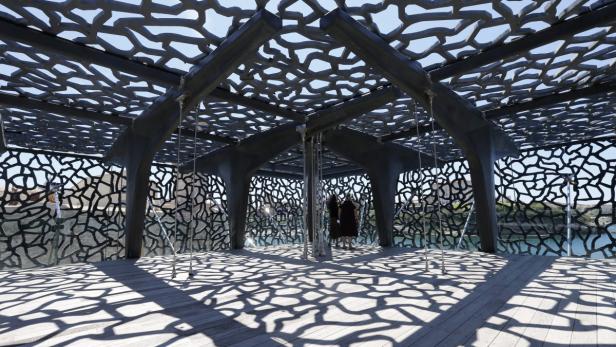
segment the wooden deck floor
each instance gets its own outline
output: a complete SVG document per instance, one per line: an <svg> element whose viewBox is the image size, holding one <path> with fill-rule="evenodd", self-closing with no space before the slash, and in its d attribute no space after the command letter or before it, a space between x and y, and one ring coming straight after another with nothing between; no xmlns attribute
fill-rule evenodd
<svg viewBox="0 0 616 347"><path fill-rule="evenodd" d="M63 266L46 269L0 272L0 344L141 346L175 345L262 346L274 345L433 346L477 345L484 346L569 345L616 345L616 266L613 262L565 258L526 256L500 256L477 253L447 252L446 276L438 272L437 251L431 252L432 272L424 273L421 250L362 248L352 251L337 250L333 260L318 263L299 260L300 250L296 246L233 252L213 252L196 256L196 277L187 280L188 258L182 256L177 279L170 279L170 259L165 257L145 258L135 262L121 261Z"/></svg>

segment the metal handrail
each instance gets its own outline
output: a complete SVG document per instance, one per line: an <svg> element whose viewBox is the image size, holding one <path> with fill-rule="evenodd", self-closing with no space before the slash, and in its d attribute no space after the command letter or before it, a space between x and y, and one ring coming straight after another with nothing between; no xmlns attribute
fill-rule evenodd
<svg viewBox="0 0 616 347"><path fill-rule="evenodd" d="M456 250L460 248L462 241L468 226L470 222L470 218L473 212L475 204L475 201L473 200L463 228L462 232L460 236L460 239L456 247Z"/></svg>
<svg viewBox="0 0 616 347"><path fill-rule="evenodd" d="M158 213L155 209L150 197L148 195L147 202L148 206L148 210L152 210L154 214L156 222L158 223L161 228L164 238L169 244L170 247L174 255L178 255L173 244L170 240L170 239L166 230Z"/></svg>

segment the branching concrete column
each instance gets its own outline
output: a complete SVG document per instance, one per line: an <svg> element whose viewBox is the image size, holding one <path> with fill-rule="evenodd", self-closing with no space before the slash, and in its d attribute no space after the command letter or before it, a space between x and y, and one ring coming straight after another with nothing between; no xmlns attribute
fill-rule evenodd
<svg viewBox="0 0 616 347"><path fill-rule="evenodd" d="M136 258L140 257L148 189L149 176L152 159L158 150L180 124L181 115L184 111L193 109L229 75L241 64L246 63L255 53L261 45L269 40L282 26L281 19L263 9L258 11L247 21L229 36L211 53L202 59L182 80L179 87L170 89L142 114L133 120L129 127L122 132L105 157L107 161L125 164L128 169L128 185L126 238L127 258ZM228 187L235 190L238 179L231 175ZM233 195L233 199L243 194L241 187L239 192ZM181 100L182 109L181 111L177 100ZM231 242L238 243L237 239Z"/></svg>
<svg viewBox="0 0 616 347"><path fill-rule="evenodd" d="M251 178L260 167L269 161L273 157L297 144L302 139L296 129L297 123L290 123L259 134L254 135L235 145L223 147L198 158L196 164L196 171L221 177L225 184L230 232L231 248L239 249L244 248L246 219L249 199L249 190ZM192 171L192 163L185 163L179 170L185 173Z"/></svg>
<svg viewBox="0 0 616 347"><path fill-rule="evenodd" d="M471 164L471 172L473 187L475 194L478 222L481 227L480 234L483 252L495 252L495 214L495 202L489 199L494 196L493 171L494 154L497 149L502 152L517 153L517 145L506 133L487 120L479 110L467 100L457 94L447 86L439 82L432 81L430 75L416 62L410 60L382 38L361 24L341 9L336 9L321 18L320 27L334 38L342 43L377 71L428 110L432 110L433 115L438 124L449 134L460 147ZM492 136L496 136L500 139L496 141Z"/></svg>
<svg viewBox="0 0 616 347"><path fill-rule="evenodd" d="M356 163L366 170L370 179L379 239L379 245L386 247L393 246L393 222L395 211L395 198L397 191L398 178L400 173L418 168L418 154L414 151L402 146L391 143L381 143L371 136L348 129L340 129L325 133L325 146L335 152ZM422 154L423 163L435 163L432 158Z"/></svg>

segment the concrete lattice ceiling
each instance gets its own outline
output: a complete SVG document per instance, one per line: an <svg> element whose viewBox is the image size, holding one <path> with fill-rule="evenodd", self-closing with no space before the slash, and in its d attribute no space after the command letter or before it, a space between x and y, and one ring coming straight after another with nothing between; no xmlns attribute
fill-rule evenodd
<svg viewBox="0 0 616 347"><path fill-rule="evenodd" d="M5 20L122 57L180 76L213 50L259 8L264 7L284 20L281 32L261 47L255 59L240 66L220 87L303 115L323 109L390 83L350 51L319 29L319 19L329 11L339 6L410 59L419 62L425 70L432 71L571 19L581 14L615 5L610 1L415 1L411 5L401 1L191 1L37 1L4 1L0 7L0 16ZM613 21L511 57L507 57L443 80L446 85L483 111L529 101L534 98L613 81L616 75L616 28ZM88 62L45 51L8 39L11 33L5 33L0 41L0 92L66 106L82 108L101 113L136 117L167 91L168 85ZM522 149L614 134L616 123L616 92L608 92L566 101L498 118L496 122ZM2 107L2 112L8 145L80 153L104 154L124 126L94 121L69 119L63 116L26 108ZM204 132L239 140L289 122L285 117L211 97L196 112ZM422 127L429 124L429 116L409 96L402 97L343 125L379 137L416 128L415 116ZM408 147L429 151L435 141L442 159L458 159L462 153L443 130L422 137L420 141L410 136L394 140ZM156 161L176 162L176 137L172 136L158 153ZM199 156L226 144L217 141L197 139ZM301 159L291 159L301 150L296 148L272 160L300 166ZM192 158L192 138L183 140L182 162ZM331 167L349 165L341 158L326 154L327 165ZM182 127L193 130L195 118L186 117Z"/></svg>

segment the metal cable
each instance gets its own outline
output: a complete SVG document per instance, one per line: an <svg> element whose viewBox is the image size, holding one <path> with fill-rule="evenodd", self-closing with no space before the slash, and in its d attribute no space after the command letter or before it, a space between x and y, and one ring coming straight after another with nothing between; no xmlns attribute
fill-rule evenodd
<svg viewBox="0 0 616 347"><path fill-rule="evenodd" d="M124 178L125 172L125 168L123 165L121 168L119 181L117 186L119 187L119 211L121 215L122 213L123 204L122 201L123 201L122 197L122 193L126 188L126 183L123 188L122 185L122 181ZM120 229L116 234L116 256L119 260L119 237ZM126 217L124 217L124 230L126 230Z"/></svg>
<svg viewBox="0 0 616 347"><path fill-rule="evenodd" d="M307 174L308 172L306 166L306 153L307 148L305 132L305 127L298 127L298 131L300 132L303 146L304 175L303 198L303 220L304 224L303 231L304 241L302 257L304 259L308 259L308 211L307 205L308 199L308 189Z"/></svg>
<svg viewBox="0 0 616 347"><path fill-rule="evenodd" d="M442 225L442 220L440 212L441 211L440 188L439 178L440 174L440 169L438 166L438 157L436 147L436 142L435 127L434 125L435 121L433 113L433 95L428 93L429 99L429 111L431 119L432 135L432 142L434 162L435 169L438 171L435 177L436 181L436 197L438 210L436 211L439 225L439 233L441 253L441 273L444 274L446 273L445 268L445 260L443 240L444 237Z"/></svg>
<svg viewBox="0 0 616 347"><path fill-rule="evenodd" d="M190 199L191 203L191 217L190 221L189 226L191 226L191 233L189 243L190 260L189 267L189 276L194 276L193 265L193 244L194 236L196 228L195 217L195 201L196 197L194 191L195 191L196 169L196 162L197 142L198 120L198 111L194 116L194 124L193 147L193 167L191 181L191 195Z"/></svg>
<svg viewBox="0 0 616 347"><path fill-rule="evenodd" d="M417 107L417 103L413 100L414 109L413 111L416 124L417 140L417 149L419 169L419 198L422 227L422 231L424 246L425 272L429 271L428 248L428 241L426 225L425 218L426 209L425 202L423 196L423 180L424 178L422 164L422 157L421 152L419 147L420 141L420 136Z"/></svg>
<svg viewBox="0 0 616 347"><path fill-rule="evenodd" d="M178 193L179 189L180 173L179 169L181 164L181 133L184 109L183 110L184 104L185 95L182 94L177 100L179 107L179 121L178 125L177 146L176 168L175 173L176 173L176 177L174 189L174 200L175 204L174 213L174 231L173 236L172 243L175 244L177 240L178 226ZM172 278L176 277L176 257L175 252L172 257ZM180 81L180 86L179 90L183 90L184 80L183 76Z"/></svg>

